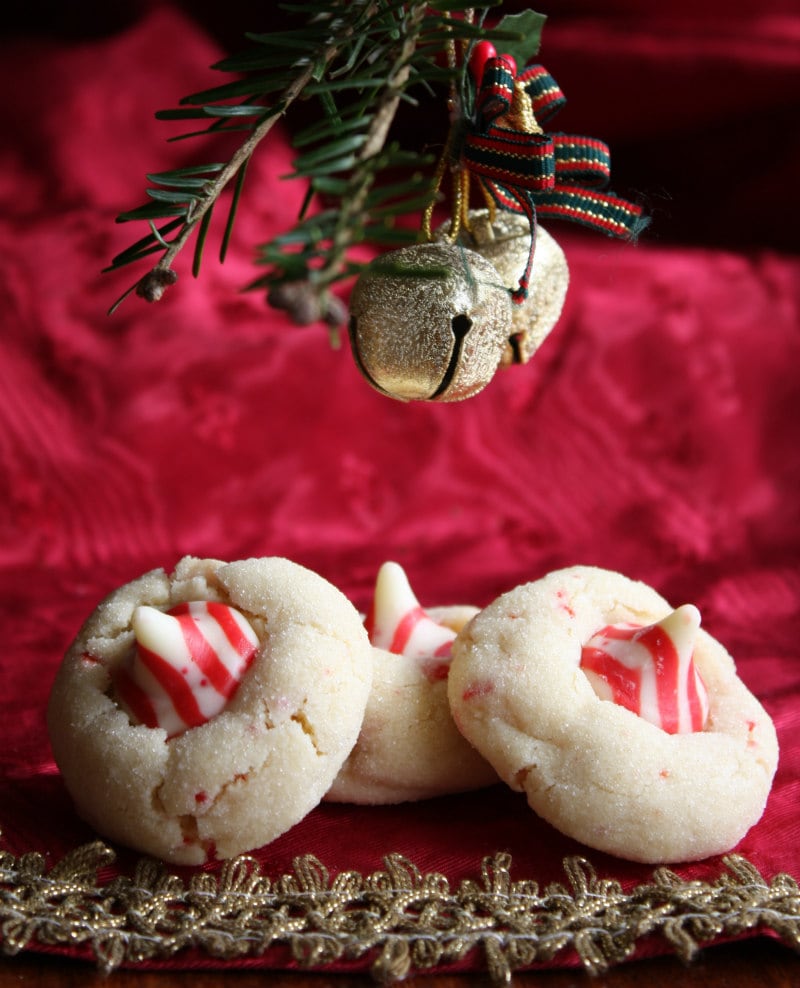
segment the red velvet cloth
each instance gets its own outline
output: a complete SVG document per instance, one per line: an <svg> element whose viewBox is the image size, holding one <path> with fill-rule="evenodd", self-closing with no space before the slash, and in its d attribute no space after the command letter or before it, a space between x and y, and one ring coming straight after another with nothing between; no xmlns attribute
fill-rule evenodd
<svg viewBox="0 0 800 988"><path fill-rule="evenodd" d="M652 229L635 248L551 224L570 261L572 284L561 322L530 365L500 373L484 393L460 405L405 405L382 398L360 379L346 346L334 351L321 328L297 329L241 287L252 278L251 247L292 222L304 193L284 179L292 155L282 131L254 158L230 258L222 268L209 258L197 283L179 261L180 281L158 306L131 299L110 319L106 308L142 271L100 275L112 255L144 232L114 225L113 216L143 199L144 174L190 161L197 145L163 143L171 128L153 121L153 112L210 83L206 67L220 55L219 42L177 8L153 3L95 39L24 33L2 44L5 143L0 152L0 290L3 346L0 356L0 466L3 484L0 577L3 641L0 651L0 825L4 849L43 851L51 862L94 835L76 818L51 757L43 718L48 692L63 651L102 595L153 566L171 567L184 553L229 559L279 553L318 570L365 609L378 565L388 558L403 564L422 603L489 603L498 593L559 566L594 563L649 582L674 603L696 602L708 629L734 653L741 675L774 717L783 750L767 813L737 848L768 876L784 870L799 877L800 698L798 366L798 262L789 181L800 161L789 112L798 92L800 16L777 0L729 20L728 5L671 5L669 18L620 1L599 15L584 4L553 5L541 57L571 100L559 127L610 139L615 190L643 192L655 217ZM536 819L519 796L498 787L482 793L384 809L323 806L258 855L269 875L287 871L295 854L314 853L331 869L375 870L395 850L455 881L475 874L484 855L510 850L515 876L560 881L563 856L585 853L603 874L633 885L652 871L586 850ZM682 876L714 879L722 865L714 860L676 869Z"/></svg>

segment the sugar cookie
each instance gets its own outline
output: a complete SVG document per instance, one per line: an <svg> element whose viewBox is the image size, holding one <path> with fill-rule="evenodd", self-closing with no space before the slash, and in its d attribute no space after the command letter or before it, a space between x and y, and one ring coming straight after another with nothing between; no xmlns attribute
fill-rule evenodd
<svg viewBox="0 0 800 988"><path fill-rule="evenodd" d="M357 739L369 691L372 649L358 612L338 590L318 575L281 557L229 562L185 557L171 576L157 569L116 590L97 607L66 654L53 685L48 711L48 726L55 757L79 813L104 836L179 865L196 864L215 858L226 858L266 844L300 820L323 797ZM212 655L193 647L181 662L180 649L198 629L180 629L177 616L197 609L217 612L219 627L201 628L206 639L216 643ZM153 705L154 727L139 721L132 702L117 702L125 676L132 675ZM136 670L135 624L140 648L156 654L156 664ZM147 683L154 667L163 669L156 685ZM204 707L194 725L187 708ZM237 644L226 652L225 638Z"/></svg>
<svg viewBox="0 0 800 988"><path fill-rule="evenodd" d="M447 681L451 647L457 633L479 609L466 604L422 609L403 570L397 563L387 562L379 569L372 608L365 621L373 647L373 683L359 739L326 798L332 801L371 804L396 803L478 788L498 781L496 773L454 727L447 700Z"/></svg>
<svg viewBox="0 0 800 988"><path fill-rule="evenodd" d="M732 849L762 814L778 761L777 737L770 717L737 676L734 662L724 647L699 628L692 658L708 696L703 729L670 733L624 706L598 697L581 665L583 647L605 629L623 624L646 626L662 621L672 609L654 589L613 572L590 567L575 567L555 572L504 594L475 617L454 643L449 682L449 700L457 725L511 787L526 792L531 808L556 828L590 846L624 858L651 863L697 860Z"/></svg>

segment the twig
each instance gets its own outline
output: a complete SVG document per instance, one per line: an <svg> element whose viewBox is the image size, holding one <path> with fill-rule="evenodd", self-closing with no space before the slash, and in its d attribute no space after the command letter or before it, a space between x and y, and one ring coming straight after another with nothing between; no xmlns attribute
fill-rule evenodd
<svg viewBox="0 0 800 988"><path fill-rule="evenodd" d="M385 144L410 72L410 61L414 53L417 42L417 31L426 11L426 3L415 3L408 12L409 29L405 36L393 68L388 77L377 109L368 129L366 140L356 157L357 164L362 164L380 152ZM330 253L314 282L322 288L333 280L343 255L352 242L355 223L362 211L374 179L372 172L368 169L356 173L356 180L339 214Z"/></svg>
<svg viewBox="0 0 800 988"><path fill-rule="evenodd" d="M269 133L277 121L300 95L313 78L319 62L311 59L308 65L286 89L281 99L281 109L259 123L248 138L236 151L208 188L203 198L196 201L180 232L169 244L168 248L153 268L119 299L112 308L112 312L132 291L149 301L158 301L169 286L177 282L177 274L171 268L172 263L191 237L196 227L216 202L223 190L250 158L258 145ZM353 35L353 29L349 28L343 37L328 46L323 52L320 60L327 66L336 56L344 44ZM372 3L367 9L368 17L376 8Z"/></svg>

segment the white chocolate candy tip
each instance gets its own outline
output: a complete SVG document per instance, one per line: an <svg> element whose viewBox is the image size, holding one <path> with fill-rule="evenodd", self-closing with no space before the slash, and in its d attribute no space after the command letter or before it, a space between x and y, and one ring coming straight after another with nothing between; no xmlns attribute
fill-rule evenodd
<svg viewBox="0 0 800 988"><path fill-rule="evenodd" d="M656 624L669 636L679 653L693 650L697 633L701 623L701 614L697 607L691 604L686 604L679 607Z"/></svg>
<svg viewBox="0 0 800 988"><path fill-rule="evenodd" d="M131 627L138 645L151 651L162 652L179 641L183 641L178 624L174 617L149 605L140 605L135 608L131 620ZM162 655L169 662L172 655Z"/></svg>
<svg viewBox="0 0 800 988"><path fill-rule="evenodd" d="M366 621L367 630L372 644L390 651L395 630L400 623L404 614L420 606L412 591L405 572L399 564L388 560L382 564L378 571L375 582L372 606Z"/></svg>
<svg viewBox="0 0 800 988"><path fill-rule="evenodd" d="M421 605L412 590L407 576L403 568L395 562L389 561L382 565L376 578L375 591L375 604L376 612L391 625L395 623L408 611Z"/></svg>
<svg viewBox="0 0 800 988"><path fill-rule="evenodd" d="M691 616L691 620L696 623L697 627L699 627L702 620L702 616L700 610L693 604L684 604L676 609L676 613L682 613L688 617Z"/></svg>
<svg viewBox="0 0 800 988"><path fill-rule="evenodd" d="M419 659L426 659L447 654L456 634L453 630L435 621L421 606L411 587L404 569L397 562L387 561L380 567L376 579L373 603L366 625L370 640L373 645L391 652Z"/></svg>

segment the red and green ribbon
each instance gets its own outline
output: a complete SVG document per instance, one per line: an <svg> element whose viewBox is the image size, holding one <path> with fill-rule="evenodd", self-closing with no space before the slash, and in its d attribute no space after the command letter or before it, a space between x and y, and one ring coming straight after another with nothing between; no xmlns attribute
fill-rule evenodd
<svg viewBox="0 0 800 988"><path fill-rule="evenodd" d="M531 245L526 268L512 297L521 303L527 296L534 253L537 216L569 220L622 239L634 240L648 222L639 206L616 195L607 188L610 177L610 153L607 144L597 139L561 133L529 132L504 124L503 117L511 109L515 84L521 83L530 98L534 117L540 126L554 115L565 102L563 93L543 65L531 65L516 77L512 60L506 57L489 57L470 67L474 74L480 72L473 115L467 122L465 135L460 152L461 165L480 180L498 207L527 216L531 229Z"/></svg>

